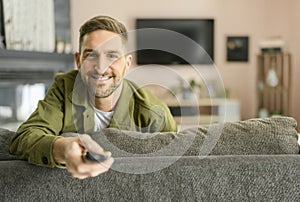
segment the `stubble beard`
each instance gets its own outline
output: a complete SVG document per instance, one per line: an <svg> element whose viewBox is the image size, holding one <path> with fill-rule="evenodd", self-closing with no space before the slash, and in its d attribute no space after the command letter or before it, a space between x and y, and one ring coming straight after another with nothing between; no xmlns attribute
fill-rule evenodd
<svg viewBox="0 0 300 202"><path fill-rule="evenodd" d="M93 89L91 93L92 93L92 95L96 98L106 98L110 96L117 90L120 85L121 81L117 81L119 82L115 82L108 87L109 88L104 91L100 93L97 93L97 89L100 88L102 88L102 85L97 85L95 89Z"/></svg>
<svg viewBox="0 0 300 202"><path fill-rule="evenodd" d="M86 75L81 74L81 79L82 77L83 82L87 88L90 95L91 96L92 96L95 98L106 98L112 95L118 88L122 82L121 83L121 79L115 80L114 80L112 84L109 84L109 85L106 90L102 90L100 89L105 88L105 84L96 84L92 82L89 81L89 78L90 80L92 74L89 74L89 76L84 76ZM112 79L116 79L116 75L112 75L113 78ZM98 90L99 88L99 92L97 92Z"/></svg>

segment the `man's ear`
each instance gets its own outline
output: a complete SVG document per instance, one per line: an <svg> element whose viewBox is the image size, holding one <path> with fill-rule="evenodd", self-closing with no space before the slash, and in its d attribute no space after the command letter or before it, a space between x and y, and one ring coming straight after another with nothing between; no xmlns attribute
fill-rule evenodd
<svg viewBox="0 0 300 202"><path fill-rule="evenodd" d="M128 72L131 66L133 58L131 54L129 54L125 57L126 61L125 60L126 64L126 74Z"/></svg>
<svg viewBox="0 0 300 202"><path fill-rule="evenodd" d="M80 55L77 51L75 54L75 56L76 68L79 70L81 67L80 59Z"/></svg>

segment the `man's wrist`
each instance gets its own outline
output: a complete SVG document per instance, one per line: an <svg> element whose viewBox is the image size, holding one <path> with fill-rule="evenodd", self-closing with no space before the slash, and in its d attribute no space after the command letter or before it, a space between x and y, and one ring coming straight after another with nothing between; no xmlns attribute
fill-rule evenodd
<svg viewBox="0 0 300 202"><path fill-rule="evenodd" d="M54 160L56 164L60 164L61 165L66 163L65 160L65 151L64 153L65 147L65 138L61 137L59 138L57 138L54 142L52 147L52 151L53 159Z"/></svg>

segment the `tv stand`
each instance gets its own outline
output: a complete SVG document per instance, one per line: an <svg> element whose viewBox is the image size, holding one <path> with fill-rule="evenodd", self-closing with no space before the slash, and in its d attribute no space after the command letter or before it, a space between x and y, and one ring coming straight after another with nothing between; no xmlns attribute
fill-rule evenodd
<svg viewBox="0 0 300 202"><path fill-rule="evenodd" d="M240 104L238 100L234 99L226 99L214 98L210 99L206 98L204 99L199 99L197 103L193 103L187 100L181 100L179 101L175 99L170 99L165 101L174 117L174 118L178 125L182 128L190 127L194 125L207 125L211 123L218 123L232 121L238 121L241 119L240 114Z"/></svg>

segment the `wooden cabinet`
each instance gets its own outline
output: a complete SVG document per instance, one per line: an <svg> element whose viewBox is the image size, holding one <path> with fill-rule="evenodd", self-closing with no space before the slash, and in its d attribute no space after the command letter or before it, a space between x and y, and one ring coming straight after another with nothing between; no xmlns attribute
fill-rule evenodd
<svg viewBox="0 0 300 202"><path fill-rule="evenodd" d="M277 52L272 52L270 53L264 53L257 56L257 111L258 117L267 117L273 115L290 115L291 75L291 56L289 53Z"/></svg>
<svg viewBox="0 0 300 202"><path fill-rule="evenodd" d="M226 121L236 121L240 120L240 104L238 100L232 99L220 99L216 98L208 99L210 98L204 99L198 99L197 103L191 102L187 100L182 100L178 101L174 99L170 100L166 100L165 102L168 106L175 120L180 127L183 128L201 124L206 125L212 123L220 123Z"/></svg>

